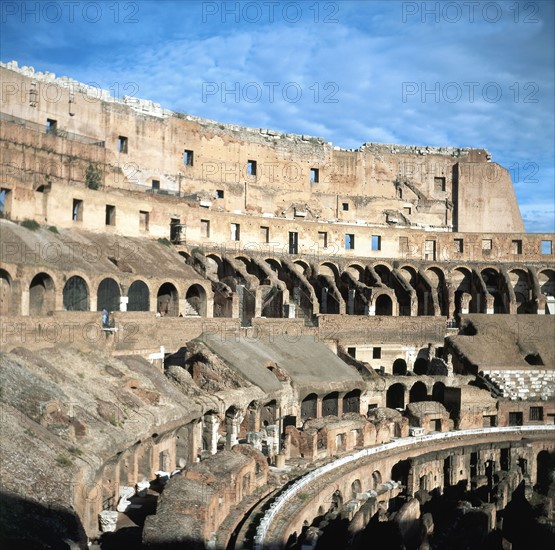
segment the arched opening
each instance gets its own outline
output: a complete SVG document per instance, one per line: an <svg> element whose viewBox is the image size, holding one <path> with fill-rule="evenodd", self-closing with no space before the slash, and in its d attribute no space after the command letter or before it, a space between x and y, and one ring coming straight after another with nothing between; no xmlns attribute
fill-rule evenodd
<svg viewBox="0 0 555 550"><path fill-rule="evenodd" d="M432 400L440 403L444 403L445 385L444 383L440 382L436 382L433 387L432 392Z"/></svg>
<svg viewBox="0 0 555 550"><path fill-rule="evenodd" d="M47 273L39 273L32 278L29 289L29 314L33 316L43 316L54 310L55 306L55 288L53 279Z"/></svg>
<svg viewBox="0 0 555 550"><path fill-rule="evenodd" d="M378 491L377 490L382 483L382 477L381 473L377 470L372 473L372 488L374 491Z"/></svg>
<svg viewBox="0 0 555 550"><path fill-rule="evenodd" d="M379 276L382 283L387 286L391 288L391 272L389 268L387 266L383 265L376 265L375 267L374 265L374 270L378 276Z"/></svg>
<svg viewBox="0 0 555 550"><path fill-rule="evenodd" d="M355 389L350 392L346 393L343 399L343 413L360 413L360 397L361 393L359 389Z"/></svg>
<svg viewBox="0 0 555 550"><path fill-rule="evenodd" d="M417 358L414 364L413 370L415 374L420 375L427 375L428 363L427 359L423 358L424 357L420 357L418 358Z"/></svg>
<svg viewBox="0 0 555 550"><path fill-rule="evenodd" d="M109 311L120 311L120 298L121 294L119 285L113 278L106 278L100 282L97 292L97 311L101 311L105 309Z"/></svg>
<svg viewBox="0 0 555 550"><path fill-rule="evenodd" d="M84 279L79 276L72 276L67 281L63 290L63 301L64 309L70 311L89 311L90 308L89 303L89 292L88 287Z"/></svg>
<svg viewBox="0 0 555 550"><path fill-rule="evenodd" d="M351 487L351 498L356 500L358 493L359 495L362 491L362 485L360 480L358 479L357 479L352 482Z"/></svg>
<svg viewBox="0 0 555 550"><path fill-rule="evenodd" d="M157 311L163 316L178 316L179 310L178 292L175 286L171 283L166 282L160 286L157 295Z"/></svg>
<svg viewBox="0 0 555 550"><path fill-rule="evenodd" d="M391 474L391 479L398 482L406 488L408 484L408 478L410 470L410 460L403 460L398 462L392 467Z"/></svg>
<svg viewBox="0 0 555 550"><path fill-rule="evenodd" d="M11 313L12 297L12 279L8 272L0 268L0 313L2 316L6 316Z"/></svg>
<svg viewBox="0 0 555 550"><path fill-rule="evenodd" d="M185 316L197 316L206 317L207 302L206 297L206 291L201 285L193 284L187 291L186 296L185 313L184 311Z"/></svg>
<svg viewBox="0 0 555 550"><path fill-rule="evenodd" d="M399 383L397 383L390 386L387 391L386 396L386 407L394 409L405 409L405 389L403 385Z"/></svg>
<svg viewBox="0 0 555 550"><path fill-rule="evenodd" d="M494 312L499 314L508 313L508 302L506 294L502 288L502 279L499 273L495 270L491 268L488 268L481 271L482 278L486 286L487 291L494 299Z"/></svg>
<svg viewBox="0 0 555 550"><path fill-rule="evenodd" d="M458 315L462 313L470 313L477 312L472 309L470 303L472 301L472 305L476 306L476 300L472 300L472 289L471 284L472 282L470 270L463 268L456 268L451 275L451 280L453 287L455 290L455 304L454 315Z"/></svg>
<svg viewBox="0 0 555 550"><path fill-rule="evenodd" d="M265 427L271 425L275 425L277 420L277 403L274 399L261 407L260 414L260 418L261 426Z"/></svg>
<svg viewBox="0 0 555 550"><path fill-rule="evenodd" d="M399 358L394 361L392 368L392 374L395 375L406 375L407 373L407 364L405 360L401 358Z"/></svg>
<svg viewBox="0 0 555 550"><path fill-rule="evenodd" d="M338 416L338 399L339 395L338 392L332 392L324 397L322 403L322 416Z"/></svg>
<svg viewBox="0 0 555 550"><path fill-rule="evenodd" d="M301 405L301 419L303 422L311 418L317 418L317 395L313 393L314 394L310 394L303 399Z"/></svg>
<svg viewBox="0 0 555 550"><path fill-rule="evenodd" d="M427 390L426 385L422 382L416 382L411 388L409 394L409 402L411 403L425 401L427 400Z"/></svg>
<svg viewBox="0 0 555 550"><path fill-rule="evenodd" d="M382 294L376 299L375 314L377 315L388 316L392 316L393 307L391 298L386 294Z"/></svg>
<svg viewBox="0 0 555 550"><path fill-rule="evenodd" d="M441 269L433 267L426 270L426 275L431 284L432 288L436 289L438 302L440 309L440 314L446 316L448 313L448 293L445 282L445 275Z"/></svg>
<svg viewBox="0 0 555 550"><path fill-rule="evenodd" d="M536 491L547 496L553 474L555 471L555 453L550 453L545 450L541 450L537 456L537 483L535 487Z"/></svg>
<svg viewBox="0 0 555 550"><path fill-rule="evenodd" d="M546 297L545 314L555 314L555 271L547 269L538 273L538 280L541 294Z"/></svg>
<svg viewBox="0 0 555 550"><path fill-rule="evenodd" d="M514 291L516 303L516 314L533 313L532 309L532 304L530 303L531 295L531 286L529 281L529 277L527 272L521 269L513 269L508 274L510 283Z"/></svg>
<svg viewBox="0 0 555 550"><path fill-rule="evenodd" d="M150 304L149 289L145 282L138 280L131 284L128 290L128 300L127 311L150 311Z"/></svg>

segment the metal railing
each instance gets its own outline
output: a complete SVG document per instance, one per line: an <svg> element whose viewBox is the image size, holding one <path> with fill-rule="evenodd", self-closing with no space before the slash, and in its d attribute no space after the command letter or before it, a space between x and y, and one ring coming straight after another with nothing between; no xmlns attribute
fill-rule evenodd
<svg viewBox="0 0 555 550"><path fill-rule="evenodd" d="M320 467L307 474L295 482L287 489L277 497L260 521L254 539L254 550L263 550L265 539L272 522L277 515L287 504L290 498L298 494L301 489L313 483L317 478L356 460L401 447L413 447L420 446L425 442L476 435L483 435L495 433L538 431L555 431L555 425L544 425L542 426L518 426L487 428L483 428L437 433L400 439L371 448L367 448Z"/></svg>

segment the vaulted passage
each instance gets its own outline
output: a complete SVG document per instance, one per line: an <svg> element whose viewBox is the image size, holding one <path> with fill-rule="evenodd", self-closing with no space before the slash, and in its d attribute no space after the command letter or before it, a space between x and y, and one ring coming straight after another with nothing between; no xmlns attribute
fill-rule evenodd
<svg viewBox="0 0 555 550"><path fill-rule="evenodd" d="M136 280L130 286L128 292L128 305L127 307L128 311L150 311L150 298L148 286L142 280Z"/></svg>
<svg viewBox="0 0 555 550"><path fill-rule="evenodd" d="M161 285L157 294L157 311L163 316L178 316L179 312L179 307L178 292L175 286L171 283L168 282Z"/></svg>
<svg viewBox="0 0 555 550"><path fill-rule="evenodd" d="M105 278L99 285L97 295L97 311L101 311L105 309L109 311L118 311L120 308L120 302L121 292L118 284L113 278Z"/></svg>

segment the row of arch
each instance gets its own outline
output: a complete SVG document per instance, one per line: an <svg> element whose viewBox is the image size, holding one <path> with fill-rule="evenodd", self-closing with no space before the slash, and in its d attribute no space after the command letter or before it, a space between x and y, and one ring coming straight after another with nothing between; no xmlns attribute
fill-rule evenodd
<svg viewBox="0 0 555 550"><path fill-rule="evenodd" d="M66 279L61 290L61 305L59 292L53 276L46 272L39 272L33 276L27 288L22 289L28 296L28 314L32 316L41 316L62 308L68 311L87 311L96 310L146 312L155 310L164 315L177 316L181 313L190 315L207 316L207 308L208 294L203 285L196 283L190 284L184 292L184 306L185 312L181 312L180 293L175 283L169 282L162 283L153 288L141 279L134 280L127 288L110 277L102 279L96 289L93 302L90 282L80 275L73 275ZM0 268L0 314L18 314L21 301L16 282L7 270Z"/></svg>

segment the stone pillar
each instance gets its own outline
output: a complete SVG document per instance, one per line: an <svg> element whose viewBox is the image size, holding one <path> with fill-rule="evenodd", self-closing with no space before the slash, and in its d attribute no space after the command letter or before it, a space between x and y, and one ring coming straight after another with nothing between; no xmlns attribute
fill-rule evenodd
<svg viewBox="0 0 555 550"><path fill-rule="evenodd" d="M127 310L128 303L129 299L127 296L121 296L120 299L120 311L122 312L126 312Z"/></svg>
<svg viewBox="0 0 555 550"><path fill-rule="evenodd" d="M220 423L218 417L214 414L204 415L203 422L203 438L206 443L206 449L212 454L216 454L217 450L217 445L219 436L218 431Z"/></svg>
<svg viewBox="0 0 555 550"><path fill-rule="evenodd" d="M30 296L29 289L28 287L26 288L22 288L21 295L21 315L25 316L29 315L30 307Z"/></svg>
<svg viewBox="0 0 555 550"><path fill-rule="evenodd" d="M327 314L327 302L328 298L329 290L328 288L322 288L321 293L321 304L322 302L321 309L321 313L325 314L326 312Z"/></svg>
<svg viewBox="0 0 555 550"><path fill-rule="evenodd" d="M355 302L356 290L351 288L348 292L348 294L347 313L351 315L354 315L355 311Z"/></svg>
<svg viewBox="0 0 555 550"><path fill-rule="evenodd" d="M230 449L238 443L238 437L240 429L240 426L244 418L240 411L237 411L233 413L226 413L226 449Z"/></svg>

